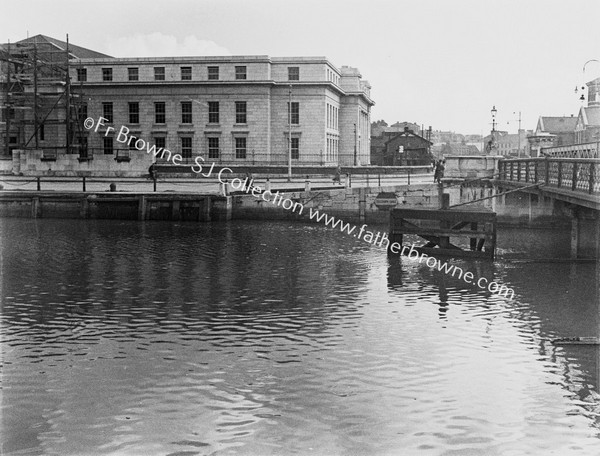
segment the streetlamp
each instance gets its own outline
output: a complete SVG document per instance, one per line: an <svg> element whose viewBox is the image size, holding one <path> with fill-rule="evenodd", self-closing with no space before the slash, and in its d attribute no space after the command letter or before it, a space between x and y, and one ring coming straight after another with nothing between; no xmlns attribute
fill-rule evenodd
<svg viewBox="0 0 600 456"><path fill-rule="evenodd" d="M492 128L490 141L488 142L487 149L488 153L491 154L493 153L496 145L495 142L495 136L496 130L495 132L496 118L497 110L494 105L491 111L492 119Z"/></svg>
<svg viewBox="0 0 600 456"><path fill-rule="evenodd" d="M585 84L585 75L586 67L590 62L600 63L600 60L594 59L590 59L584 63L582 70L583 79L583 83ZM582 102L585 101L585 89L586 89L585 85L582 85L581 88L581 95L579 98ZM577 94L579 90L577 85L574 92Z"/></svg>

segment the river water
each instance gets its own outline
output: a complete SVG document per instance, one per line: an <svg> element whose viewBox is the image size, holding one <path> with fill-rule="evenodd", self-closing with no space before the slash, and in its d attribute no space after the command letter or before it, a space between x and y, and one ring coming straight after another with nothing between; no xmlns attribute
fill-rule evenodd
<svg viewBox="0 0 600 456"><path fill-rule="evenodd" d="M465 270L515 289L514 301L498 296L406 258L388 258L383 250L316 224L270 222L193 223L2 219L1 228L2 369L1 434L3 454L26 455L404 455L600 455L600 367L598 346L553 345L556 337L599 336L597 268L593 263L567 263L548 260L568 256L569 233L543 230L501 229L498 234L499 258L496 262L455 261Z"/></svg>

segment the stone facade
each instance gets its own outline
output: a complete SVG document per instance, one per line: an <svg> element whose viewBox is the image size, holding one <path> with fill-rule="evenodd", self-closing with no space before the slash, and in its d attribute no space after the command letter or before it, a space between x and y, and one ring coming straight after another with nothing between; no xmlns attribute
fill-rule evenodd
<svg viewBox="0 0 600 456"><path fill-rule="evenodd" d="M88 100L87 115L97 119L105 114L107 103L111 106L113 118L99 134L88 133L88 146L93 150L102 150L106 128L113 127L117 132L123 125L135 136L184 156L184 162L193 162L198 155L207 161L223 164L286 164L291 150L292 164L344 165L369 164L370 107L374 104L369 97L369 87L356 69L343 67L340 71L324 58L271 58L264 56L214 57L155 59L83 59L71 69L71 78L77 80L77 70L86 69L85 81L80 82L82 92ZM112 69L112 81L103 81L103 70ZM129 81L129 69L136 69L138 81ZM113 147L119 146L116 132L107 134L115 140ZM158 67L163 80L155 80ZM287 110L291 99L292 113Z"/></svg>
<svg viewBox="0 0 600 456"><path fill-rule="evenodd" d="M324 57L273 58L266 56L134 58L114 58L70 45L77 51L69 54L69 83L54 88L65 95L69 86L72 118L70 131L64 103L46 118L36 149L52 149L64 154L68 151L92 160L99 155L124 155L135 152L135 146L118 141L121 127L131 136L184 157L183 164L193 164L198 156L209 162L234 165L286 165L291 154L292 165L347 166L369 164L370 136L370 110L374 103L370 97L370 86L357 69L344 66L338 69ZM25 145L25 138L31 138L35 130L31 110L23 109L13 123L15 144L2 152L9 158L13 149L28 150L33 144ZM110 118L97 130L88 131L80 126L87 116L97 121L101 117ZM61 42L39 35L37 41L61 48ZM155 157L148 153L145 165L149 166ZM72 135L70 143L65 138L67 129Z"/></svg>

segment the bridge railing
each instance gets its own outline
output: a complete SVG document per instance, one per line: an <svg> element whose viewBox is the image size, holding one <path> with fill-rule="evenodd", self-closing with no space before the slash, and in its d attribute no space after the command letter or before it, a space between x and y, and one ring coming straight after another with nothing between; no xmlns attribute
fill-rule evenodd
<svg viewBox="0 0 600 456"><path fill-rule="evenodd" d="M571 145L547 147L541 149L541 153L552 158L600 158L600 142L593 142L591 143L584 143Z"/></svg>
<svg viewBox="0 0 600 456"><path fill-rule="evenodd" d="M499 164L498 177L501 180L530 184L542 183L547 186L585 193L594 194L600 193L600 159L566 158L545 158L533 158L500 160Z"/></svg>

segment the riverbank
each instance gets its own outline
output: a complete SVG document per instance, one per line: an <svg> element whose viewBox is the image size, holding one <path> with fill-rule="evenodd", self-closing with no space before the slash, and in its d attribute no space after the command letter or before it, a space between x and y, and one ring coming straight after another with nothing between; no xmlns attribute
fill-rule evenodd
<svg viewBox="0 0 600 456"><path fill-rule="evenodd" d="M157 220L208 222L237 219L258 220L309 220L307 211L311 208L348 222L359 223L389 223L389 210L393 207L439 207L437 187L430 184L420 184L367 187L336 187L329 183L312 183L312 187L303 182L273 184L270 193L274 196L279 194L305 208L303 212L292 211L262 198L245 193L228 190L225 196L215 183L213 191L79 191L0 191L0 217L86 219ZM496 206L499 226L561 227L570 225L568 218L550 215L540 216L531 220L525 215L521 216L509 207Z"/></svg>

